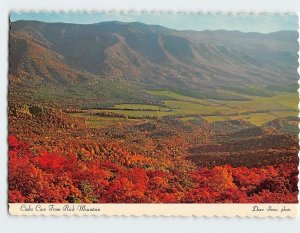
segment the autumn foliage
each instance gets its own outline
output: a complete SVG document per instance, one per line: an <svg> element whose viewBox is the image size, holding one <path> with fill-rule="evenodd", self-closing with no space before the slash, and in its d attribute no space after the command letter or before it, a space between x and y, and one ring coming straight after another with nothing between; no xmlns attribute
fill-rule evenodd
<svg viewBox="0 0 300 233"><path fill-rule="evenodd" d="M233 167L229 165L216 166L209 168L203 167L186 171L182 171L179 167L169 170L152 169L149 165L152 161L141 154L133 154L116 144L105 143L98 145L96 149L83 148L78 151L49 151L31 148L28 143L20 141L13 135L9 135L9 202L14 203L28 202L33 203L124 203L296 203L298 191L297 187L298 175L297 165L293 163L281 164L256 167ZM111 159L112 153L116 158Z"/></svg>

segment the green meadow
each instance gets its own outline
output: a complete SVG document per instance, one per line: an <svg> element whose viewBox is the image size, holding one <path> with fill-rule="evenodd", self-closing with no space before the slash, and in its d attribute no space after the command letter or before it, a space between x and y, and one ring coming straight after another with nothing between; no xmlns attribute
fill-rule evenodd
<svg viewBox="0 0 300 233"><path fill-rule="evenodd" d="M243 97L246 100L226 100L202 99L188 96L171 91L161 90L153 91L147 91L147 93L160 98L162 102L162 105L139 104L117 104L108 109L92 109L92 113L115 113L117 116L102 116L92 115L89 111L73 114L77 116L84 117L92 127L102 127L114 124L117 122L132 121L136 121L145 118L158 118L166 116L175 116L185 121L194 119L200 116L210 122L231 120L238 119L245 120L258 126L262 125L267 122L279 117L296 116L298 115L298 93L284 92L273 93L273 96L258 96L248 95L226 90L220 90L220 92ZM136 117L140 119L131 119ZM117 117L121 115L124 117Z"/></svg>

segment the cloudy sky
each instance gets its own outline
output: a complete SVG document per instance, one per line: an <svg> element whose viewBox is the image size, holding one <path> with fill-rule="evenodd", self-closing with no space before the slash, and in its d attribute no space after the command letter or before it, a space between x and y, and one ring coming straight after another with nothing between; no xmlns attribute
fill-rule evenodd
<svg viewBox="0 0 300 233"><path fill-rule="evenodd" d="M266 33L283 30L298 30L298 18L294 15L259 15L243 14L237 15L215 14L207 14L201 13L197 14L193 13L189 14L185 13L180 13L176 14L172 13L121 13L114 12L108 13L100 12L102 13L32 13L28 12L26 13L10 13L11 21L24 20L35 20L47 22L58 22L84 24L96 23L106 21L139 22L164 26L170 28L181 30L195 30L199 31L208 29L213 30L221 29L228 30L237 30L245 32L257 32Z"/></svg>

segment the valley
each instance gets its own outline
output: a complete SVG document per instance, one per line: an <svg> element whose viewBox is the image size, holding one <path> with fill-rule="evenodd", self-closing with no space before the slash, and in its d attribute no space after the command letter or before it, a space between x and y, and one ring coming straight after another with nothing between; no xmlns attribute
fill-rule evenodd
<svg viewBox="0 0 300 233"><path fill-rule="evenodd" d="M23 20L10 23L9 87L8 91L9 203L298 203L298 126L299 122L298 113L298 33L294 31L283 31L268 33L249 33L222 30L182 31L135 22L127 23L114 21L89 24L50 23Z"/></svg>
<svg viewBox="0 0 300 233"><path fill-rule="evenodd" d="M207 99L200 99L182 95L169 91L148 91L148 93L160 98L161 98L162 105L132 104L116 104L109 108L97 109L78 110L73 116L83 117L89 122L95 122L98 116L100 122L106 121L114 123L118 122L118 120L131 119L155 118L155 119L167 116L173 116L179 119L186 120L193 120L202 117L209 122L232 120L245 120L257 126L261 126L266 123L277 118L293 117L297 117L298 113L297 111L298 95L297 93L291 93L285 92L277 93L272 96L263 97L261 96L252 96L242 95L242 97L247 98L247 100L231 101L226 101Z"/></svg>

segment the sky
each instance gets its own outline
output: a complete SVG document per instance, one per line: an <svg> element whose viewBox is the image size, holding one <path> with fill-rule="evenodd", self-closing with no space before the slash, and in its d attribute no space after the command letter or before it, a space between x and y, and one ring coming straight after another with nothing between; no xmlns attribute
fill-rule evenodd
<svg viewBox="0 0 300 233"><path fill-rule="evenodd" d="M88 24L97 23L105 21L139 22L155 25L159 25L170 28L180 30L194 30L198 31L207 30L216 30L220 29L227 30L236 30L244 32L253 32L268 33L283 30L298 30L298 17L295 15L274 15L268 14L262 15L240 14L236 15L193 13L150 13L146 12L136 13L127 13L113 12L107 13L103 12L85 13L31 13L33 12L17 13L14 12L10 14L11 21L24 20L36 20L46 22L58 22L82 24Z"/></svg>

